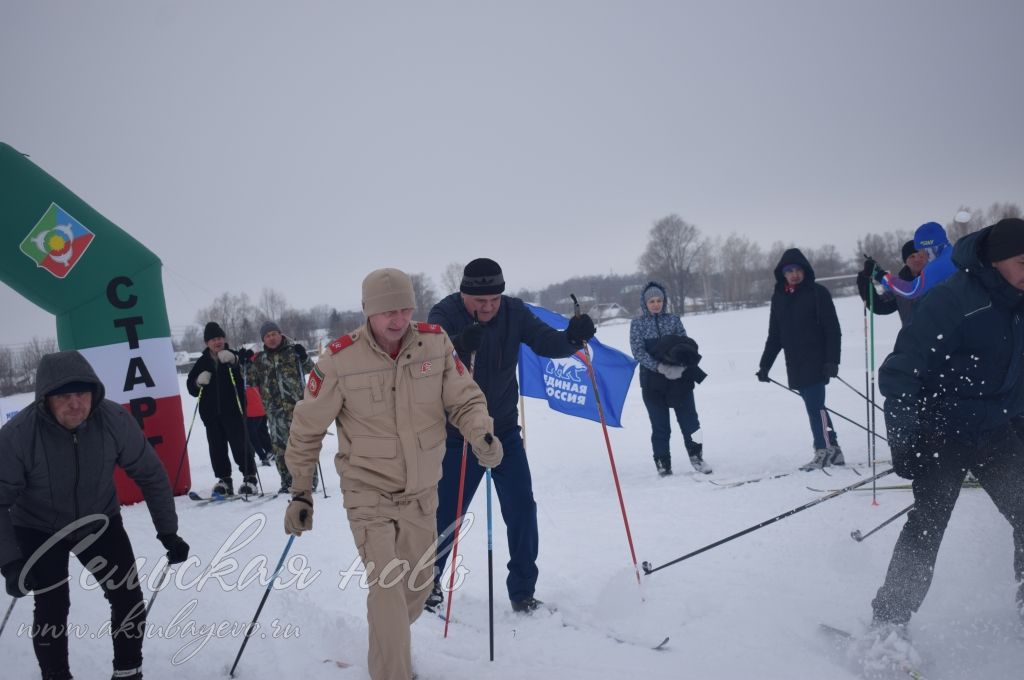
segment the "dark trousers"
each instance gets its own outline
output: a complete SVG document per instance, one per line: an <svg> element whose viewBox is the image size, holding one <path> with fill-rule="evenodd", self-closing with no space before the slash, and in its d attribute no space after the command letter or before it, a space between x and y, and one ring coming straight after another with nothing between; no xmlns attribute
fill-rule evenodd
<svg viewBox="0 0 1024 680"><path fill-rule="evenodd" d="M519 427L497 434L502 444L504 455L501 464L492 470L492 476L506 530L510 557L508 564L507 590L511 601L520 601L533 596L539 572L536 564L539 548L539 540L536 505L532 491L532 479ZM438 489L437 525L438 529L438 555L435 565L435 581L441 578L453 542L462 458L463 438L448 437L443 464L443 474ZM462 513L468 508L485 471L469 449L464 489Z"/></svg>
<svg viewBox="0 0 1024 680"><path fill-rule="evenodd" d="M667 394L664 392L644 389L641 394L648 413L652 429L651 440L654 459L671 460L670 447L671 429L669 413L671 407L675 413L676 419L684 437L685 444L689 448L693 443L692 434L701 428L696 410L693 389L687 390L676 396L673 407L669 406Z"/></svg>
<svg viewBox="0 0 1024 680"><path fill-rule="evenodd" d="M126 670L141 667L145 617L145 608L136 570L134 553L120 516L116 514L104 531L91 534L96 539L77 553L78 560L95 577L111 607L110 627L113 644L115 670ZM54 673L68 668L68 616L70 608L69 555L78 542L67 538L58 541L37 554L41 547L51 537L51 533L15 526L15 535L21 551L27 562L32 562L29 574L35 586L33 624L30 634L37 659L43 674ZM93 632L100 626L100 621L88 624Z"/></svg>
<svg viewBox="0 0 1024 680"><path fill-rule="evenodd" d="M267 425L267 416L248 417L246 419L250 443L255 452L260 459L267 459L273 452L273 447Z"/></svg>
<svg viewBox="0 0 1024 680"><path fill-rule="evenodd" d="M826 387L824 383L814 385L802 388L796 390L804 401L810 424L813 440L814 449L822 449L830 445L834 446L838 444L837 437L828 412L825 407L825 395Z"/></svg>
<svg viewBox="0 0 1024 680"><path fill-rule="evenodd" d="M906 623L922 604L929 589L940 544L967 470L973 472L980 484L1012 527L1014 547L1014 573L1019 584L1024 580L1024 445L1010 426L1006 426L984 436L976 447L948 443L939 448L939 460L948 464L930 469L927 475L919 475L912 484L915 503L896 543L884 582L872 603L876 620Z"/></svg>
<svg viewBox="0 0 1024 680"><path fill-rule="evenodd" d="M232 457L243 475L255 475L255 464L252 451L247 449L245 427L241 417L236 415L223 415L208 422L204 419L209 448L211 463L215 476L219 478L230 478L232 473L231 462L228 456L228 445L230 444Z"/></svg>

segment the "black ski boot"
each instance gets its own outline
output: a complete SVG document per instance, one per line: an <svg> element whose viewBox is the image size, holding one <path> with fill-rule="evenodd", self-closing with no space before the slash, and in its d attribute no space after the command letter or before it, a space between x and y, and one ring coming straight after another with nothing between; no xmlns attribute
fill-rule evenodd
<svg viewBox="0 0 1024 680"><path fill-rule="evenodd" d="M654 460L659 476L665 477L666 476L672 475L671 463L671 459L668 455L664 457L656 457Z"/></svg>
<svg viewBox="0 0 1024 680"><path fill-rule="evenodd" d="M256 476L252 475L247 475L243 477L243 482L239 488L239 495L253 495L257 493L258 483Z"/></svg>
<svg viewBox="0 0 1024 680"><path fill-rule="evenodd" d="M424 610L433 613L438 613L444 601L444 595L439 582L434 582L432 588L432 589L425 602Z"/></svg>
<svg viewBox="0 0 1024 680"><path fill-rule="evenodd" d="M691 464L697 472L705 474L712 474L712 469L702 460L702 443L694 442L686 442L686 447Z"/></svg>
<svg viewBox="0 0 1024 680"><path fill-rule="evenodd" d="M213 487L212 493L224 496L228 496L233 495L233 483L231 477L226 477L222 478L219 478L217 483Z"/></svg>

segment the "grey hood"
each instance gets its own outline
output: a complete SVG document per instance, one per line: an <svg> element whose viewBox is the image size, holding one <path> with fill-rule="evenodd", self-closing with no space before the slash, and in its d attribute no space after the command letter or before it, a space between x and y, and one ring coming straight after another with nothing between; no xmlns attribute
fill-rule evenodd
<svg viewBox="0 0 1024 680"><path fill-rule="evenodd" d="M36 374L36 382L35 395L37 402L43 402L45 395L62 386L72 382L86 382L94 385L94 393L93 404L97 404L105 398L105 389L92 367L81 353L76 350L68 350L45 355L41 358Z"/></svg>

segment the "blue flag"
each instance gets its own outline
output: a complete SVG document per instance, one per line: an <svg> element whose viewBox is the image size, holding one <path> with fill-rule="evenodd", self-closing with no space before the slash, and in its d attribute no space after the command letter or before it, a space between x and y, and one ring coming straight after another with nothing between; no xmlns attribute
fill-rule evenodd
<svg viewBox="0 0 1024 680"><path fill-rule="evenodd" d="M593 388L581 350L576 355L555 359L537 356L526 344L521 344L519 355L519 379L521 395L546 399L550 408L563 413L600 422ZM621 414L637 362L622 352L604 345L595 338L589 342L606 424L615 427L621 427ZM560 315L544 308L528 304L529 309L542 321L558 330L565 330L569 321Z"/></svg>

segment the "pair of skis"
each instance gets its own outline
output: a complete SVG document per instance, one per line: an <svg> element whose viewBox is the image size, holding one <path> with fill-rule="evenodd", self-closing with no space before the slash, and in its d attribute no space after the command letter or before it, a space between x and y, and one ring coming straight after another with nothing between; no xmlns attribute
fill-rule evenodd
<svg viewBox="0 0 1024 680"><path fill-rule="evenodd" d="M728 482L722 482L709 479L710 483L721 488L733 488L744 485L754 483L787 477L802 472L808 472L821 471L827 476L833 476L825 467L805 471L800 469L774 473L769 473L756 477ZM857 470L858 465L847 465L843 466L829 466L833 469L849 469L860 477L860 473Z"/></svg>
<svg viewBox="0 0 1024 680"><path fill-rule="evenodd" d="M201 505L205 505L218 503L222 503L239 500L249 503L256 502L265 502L275 498L280 494L266 494L261 497L255 494L246 495L242 494L234 494L226 495L216 492L212 492L209 497L202 496L194 491L189 491L188 494L189 499L196 502Z"/></svg>

